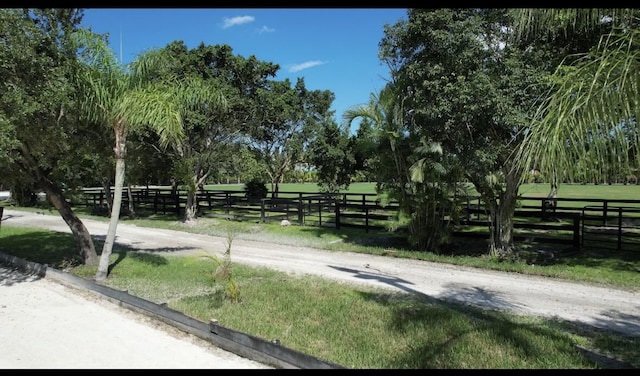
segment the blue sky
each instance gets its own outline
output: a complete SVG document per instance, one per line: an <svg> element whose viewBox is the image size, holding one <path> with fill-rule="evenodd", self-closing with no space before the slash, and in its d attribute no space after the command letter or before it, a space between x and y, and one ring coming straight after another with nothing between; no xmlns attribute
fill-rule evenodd
<svg viewBox="0 0 640 376"><path fill-rule="evenodd" d="M202 42L208 45L227 44L232 47L234 54L246 57L253 55L260 60L278 64L280 69L276 78L280 80L288 78L294 83L298 77L303 77L307 88L313 90L331 90L335 95L332 109L336 111L336 121L341 122L342 113L351 106L368 102L370 94L383 88L389 76L388 68L378 59L378 45L384 35L384 24L391 25L401 19L406 19L406 9L401 8L313 9L309 8L293 9L282 8L268 9L247 8L243 9L212 8L206 9L158 9L154 8L138 9L90 9L85 9L82 24L97 33L109 33L111 49L126 63L132 61L138 54L150 49L164 47L172 41L181 40L190 48L195 48Z"/></svg>

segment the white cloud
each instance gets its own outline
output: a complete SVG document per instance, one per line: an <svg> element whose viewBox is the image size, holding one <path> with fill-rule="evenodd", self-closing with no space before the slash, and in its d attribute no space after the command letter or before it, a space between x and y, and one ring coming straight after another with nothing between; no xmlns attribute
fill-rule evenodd
<svg viewBox="0 0 640 376"><path fill-rule="evenodd" d="M275 32L275 29L267 27L268 26L263 26L259 31L260 34L267 32Z"/></svg>
<svg viewBox="0 0 640 376"><path fill-rule="evenodd" d="M237 16L235 17L230 18L226 18L225 17L224 22L222 27L225 29L234 26L249 23L254 21L256 19L252 16Z"/></svg>
<svg viewBox="0 0 640 376"><path fill-rule="evenodd" d="M293 73L319 65L325 64L324 62L320 61L309 61L303 63L294 65L289 68L289 72Z"/></svg>

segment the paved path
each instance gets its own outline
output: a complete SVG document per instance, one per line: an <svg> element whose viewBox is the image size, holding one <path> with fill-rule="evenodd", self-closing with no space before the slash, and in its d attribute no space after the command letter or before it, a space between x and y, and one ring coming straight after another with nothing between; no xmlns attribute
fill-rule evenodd
<svg viewBox="0 0 640 376"><path fill-rule="evenodd" d="M340 281L384 288L422 295L432 298L465 303L491 309L502 309L518 314L554 317L617 331L636 336L640 335L640 291L636 289L632 291L575 283L540 277L462 267L429 262L345 252L332 252L309 248L235 239L232 245L232 261L249 265L262 266L290 273L318 275ZM227 239L168 230L144 228L122 223L118 225L116 242L147 251L162 254L184 254L203 251L221 255L225 249ZM5 209L2 226L27 226L70 232L68 227L59 216L37 214ZM93 236L106 236L108 223L91 220L82 220Z"/></svg>

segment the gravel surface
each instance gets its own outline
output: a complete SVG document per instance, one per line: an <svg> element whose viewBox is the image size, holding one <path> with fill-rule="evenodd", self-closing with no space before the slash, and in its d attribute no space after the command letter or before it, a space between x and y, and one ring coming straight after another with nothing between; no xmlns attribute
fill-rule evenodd
<svg viewBox="0 0 640 376"><path fill-rule="evenodd" d="M181 331L167 324L119 306L90 292L67 287L51 279L27 275L12 268L0 265L0 368L21 369L115 369L119 368L136 369L240 369L271 368L219 348L202 339Z"/></svg>
<svg viewBox="0 0 640 376"><path fill-rule="evenodd" d="M330 252L316 249L236 239L232 245L232 262L267 267L290 273L320 275L334 280L398 290L433 298L473 305L485 308L505 310L518 314L558 318L636 336L640 335L640 291L636 289L632 291L569 282L547 278L469 268L429 262L345 252ZM226 238L192 234L177 231L146 228L120 223L117 229L117 243L159 254L185 254L204 251L222 256L226 246ZM2 226L23 226L70 232L69 228L59 216L39 214L5 209ZM93 236L105 236L109 223L82 219Z"/></svg>

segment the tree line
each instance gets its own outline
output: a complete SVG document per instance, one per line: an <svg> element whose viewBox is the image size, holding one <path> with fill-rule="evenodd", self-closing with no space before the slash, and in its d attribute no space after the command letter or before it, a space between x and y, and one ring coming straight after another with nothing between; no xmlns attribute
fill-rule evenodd
<svg viewBox="0 0 640 376"><path fill-rule="evenodd" d="M518 189L533 168L547 176L553 196L560 182L573 179L593 179L631 173L638 167L637 89L637 9L407 9L407 17L384 27L384 36L379 45L379 56L389 69L391 80L365 104L355 104L337 119L330 108L335 96L330 90L308 90L303 78L275 80L280 65L234 54L231 45L199 45L191 50L180 40L141 54L130 64L121 64L108 46L108 35L96 34L82 26L83 9L0 9L0 72L3 88L0 97L0 179L18 199L40 188L71 229L83 264L98 265L96 280L106 279L120 213L122 194L128 185L167 183L184 187L188 193L184 222L197 220L198 209L195 195L199 187L220 177L236 176L245 182L256 180L268 182L275 197L284 178L313 170L313 177L325 192L338 192L357 179L377 182L378 193L401 204L394 227L407 227L409 241L418 250L437 252L451 240L451 230L469 182L485 203L491 219L490 255L506 258L515 250L512 231ZM111 224L99 259L90 235L65 198L77 188L97 185L114 189L109 205ZM350 130L358 122L356 133Z"/></svg>

